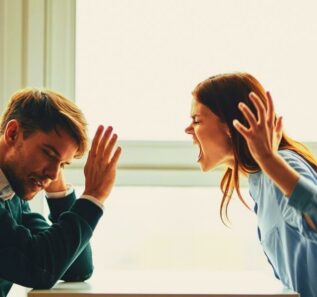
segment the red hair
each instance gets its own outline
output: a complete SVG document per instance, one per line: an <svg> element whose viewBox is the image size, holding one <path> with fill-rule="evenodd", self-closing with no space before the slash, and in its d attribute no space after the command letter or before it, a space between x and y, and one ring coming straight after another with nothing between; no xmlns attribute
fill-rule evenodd
<svg viewBox="0 0 317 297"><path fill-rule="evenodd" d="M223 222L228 221L228 207L232 197L233 192L236 191L240 200L249 208L247 204L240 193L239 180L239 173L252 173L260 171L260 168L250 153L248 146L244 138L233 126L233 120L237 119L246 126L249 125L238 107L238 102L244 102L256 115L256 110L249 98L249 92L255 92L260 98L266 107L267 105L267 98L265 90L261 84L251 75L247 73L232 73L230 74L224 74L213 76L203 81L197 85L193 92L195 99L209 108L220 120L228 126L231 137L234 159L234 165L233 169L227 168L220 185L223 195L220 207L220 216ZM303 144L292 139L283 132L282 138L278 149L288 149L295 152L301 156L317 171L317 161L313 155Z"/></svg>

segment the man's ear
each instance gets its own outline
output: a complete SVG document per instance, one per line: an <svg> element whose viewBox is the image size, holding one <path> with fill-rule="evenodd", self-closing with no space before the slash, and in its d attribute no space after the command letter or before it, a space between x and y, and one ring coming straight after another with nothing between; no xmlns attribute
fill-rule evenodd
<svg viewBox="0 0 317 297"><path fill-rule="evenodd" d="M4 133L4 137L5 143L9 145L13 145L17 142L19 134L21 131L19 122L17 120L13 119L14 120L10 120L7 124Z"/></svg>

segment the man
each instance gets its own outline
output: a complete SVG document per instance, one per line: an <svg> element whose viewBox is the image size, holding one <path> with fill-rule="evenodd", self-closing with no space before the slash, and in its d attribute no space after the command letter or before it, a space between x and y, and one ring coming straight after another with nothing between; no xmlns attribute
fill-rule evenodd
<svg viewBox="0 0 317 297"><path fill-rule="evenodd" d="M85 178L85 189L82 196L76 200L73 188L64 181L62 170L75 158L79 158L85 153L87 146L86 122L82 113L75 105L60 94L48 90L24 89L14 95L11 99L0 123L0 296L6 296L13 283L32 288L50 288L60 279L67 281L83 281L90 277L93 271L91 250L89 242L95 227L103 212L102 205L110 193L115 179L117 162L121 151L120 147L115 148L117 135L112 133L112 128L99 127L94 137L84 170ZM50 219L53 224L48 224L40 214L31 212L27 201L31 199L44 188L50 210Z"/></svg>

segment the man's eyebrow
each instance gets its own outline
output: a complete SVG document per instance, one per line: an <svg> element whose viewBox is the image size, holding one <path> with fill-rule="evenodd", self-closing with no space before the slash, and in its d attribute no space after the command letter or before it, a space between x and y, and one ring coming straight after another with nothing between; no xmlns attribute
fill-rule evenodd
<svg viewBox="0 0 317 297"><path fill-rule="evenodd" d="M53 146L49 144L44 144L43 146L53 151L56 156L60 158L61 156L58 150ZM71 163L72 162L66 161L65 164L70 165Z"/></svg>
<svg viewBox="0 0 317 297"><path fill-rule="evenodd" d="M59 158L61 156L58 150L53 146L49 144L44 144L45 147L53 151L55 155L57 155Z"/></svg>

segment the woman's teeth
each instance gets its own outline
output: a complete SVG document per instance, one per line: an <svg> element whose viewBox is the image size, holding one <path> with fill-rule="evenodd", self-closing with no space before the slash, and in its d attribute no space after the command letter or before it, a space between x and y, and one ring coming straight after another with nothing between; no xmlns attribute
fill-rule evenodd
<svg viewBox="0 0 317 297"><path fill-rule="evenodd" d="M202 150L200 146L199 147L199 153L197 161L198 162L201 160L202 156Z"/></svg>

